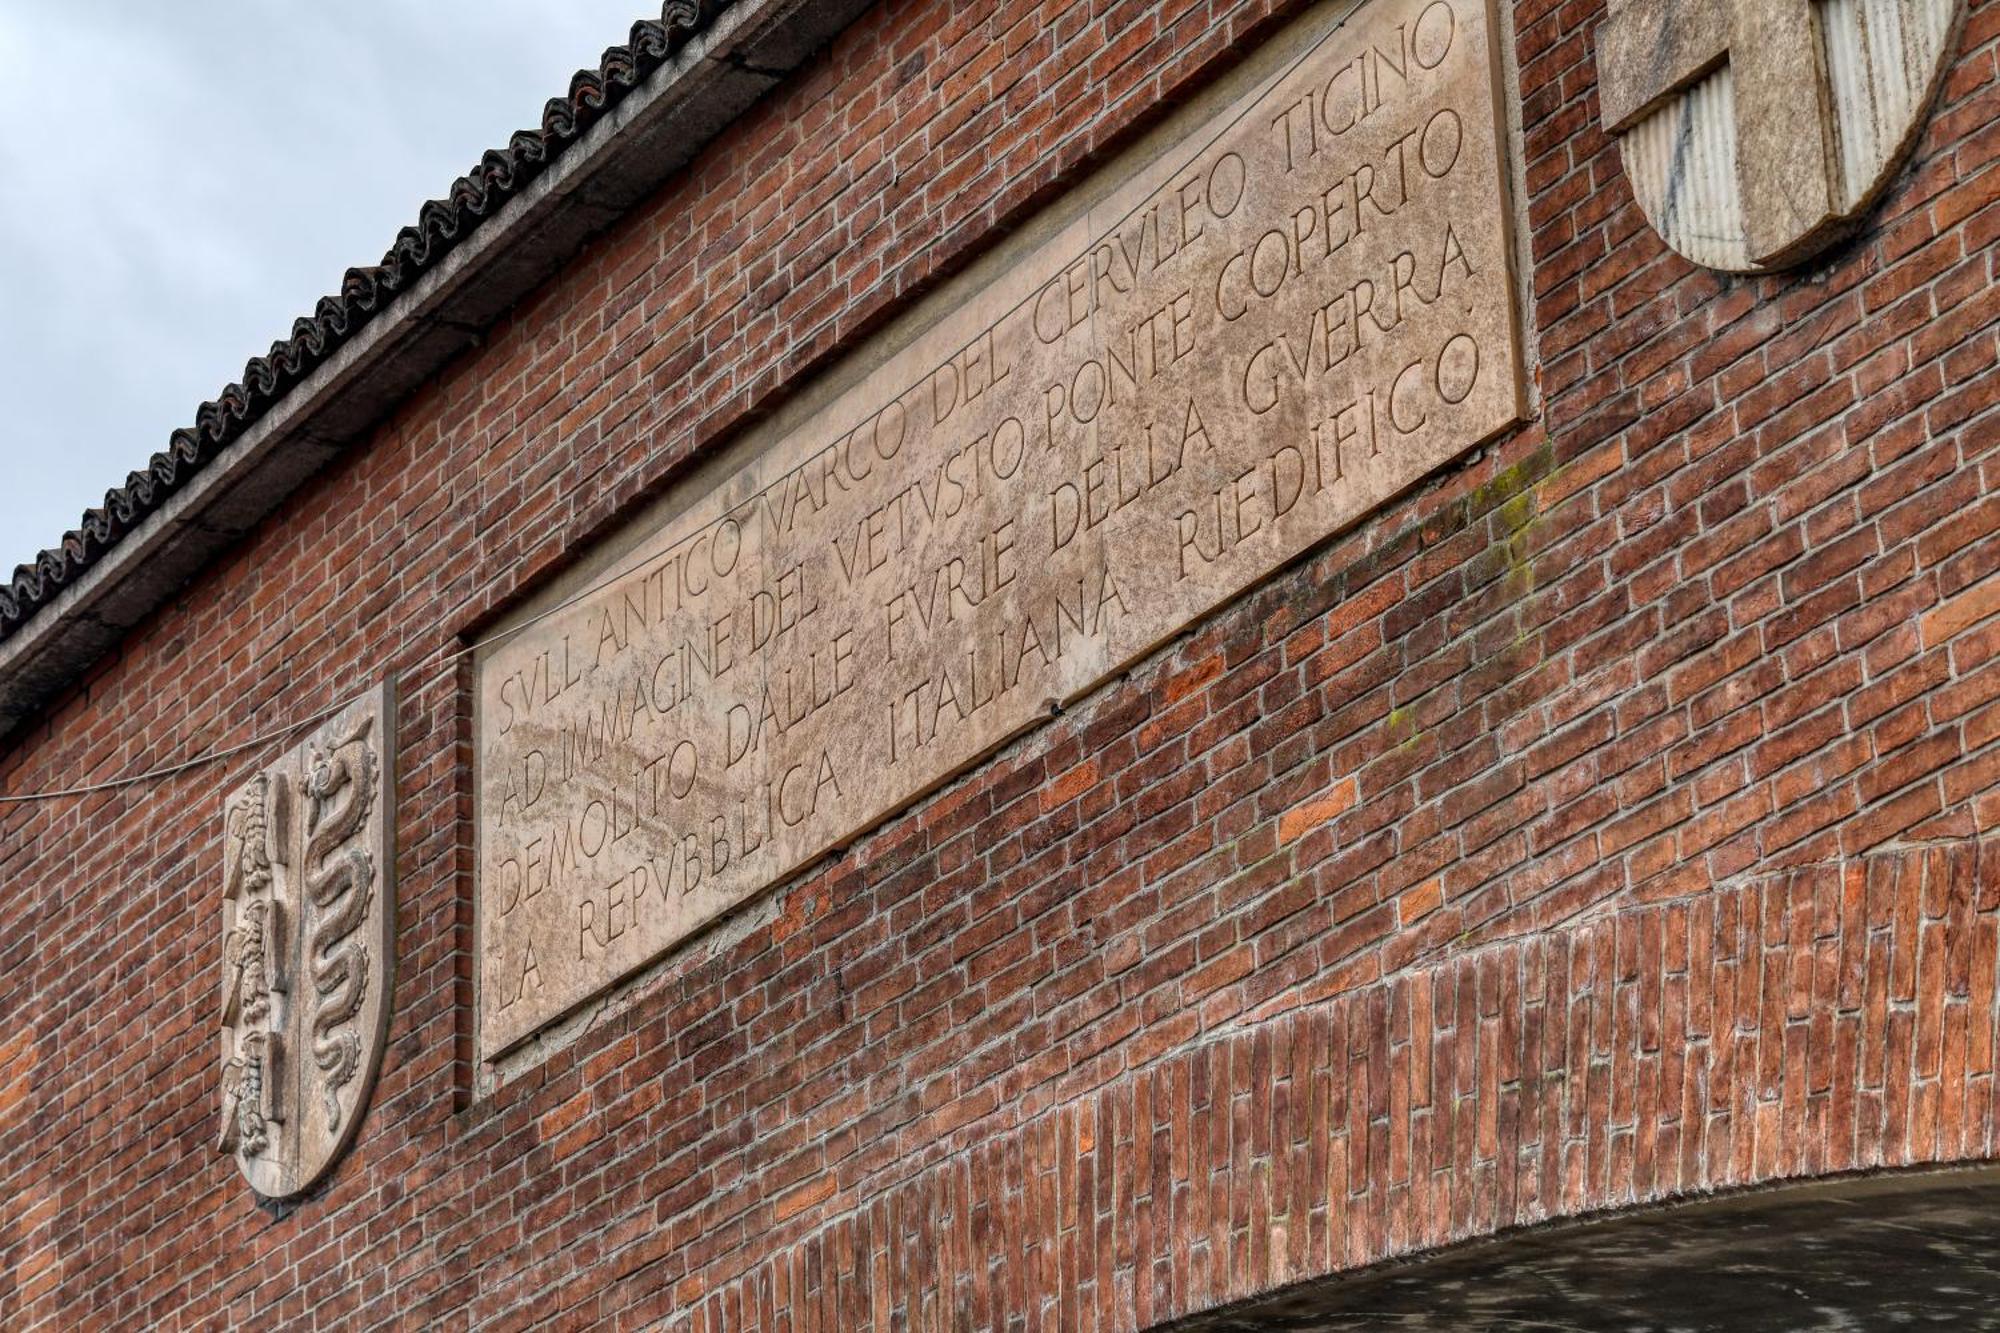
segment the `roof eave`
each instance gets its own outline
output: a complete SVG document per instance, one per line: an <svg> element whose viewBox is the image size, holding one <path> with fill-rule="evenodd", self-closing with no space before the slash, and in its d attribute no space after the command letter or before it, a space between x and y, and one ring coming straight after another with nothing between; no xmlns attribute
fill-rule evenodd
<svg viewBox="0 0 2000 1333"><path fill-rule="evenodd" d="M739 0L593 126L575 144L272 406L239 438L0 643L0 738L5 738L84 673L130 631L350 444L358 440L584 245L680 169L742 112L851 22L873 0Z"/></svg>

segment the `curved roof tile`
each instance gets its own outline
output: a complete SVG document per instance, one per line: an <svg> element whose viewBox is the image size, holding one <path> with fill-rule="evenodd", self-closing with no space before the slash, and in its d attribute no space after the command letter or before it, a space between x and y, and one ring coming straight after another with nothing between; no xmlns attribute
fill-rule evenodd
<svg viewBox="0 0 2000 1333"><path fill-rule="evenodd" d="M289 336L246 364L242 377L196 411L194 425L174 431L167 447L105 496L104 505L86 511L79 526L0 585L0 640L11 635L136 527L405 290L574 144L592 125L728 8L733 0L665 0L659 19L635 22L626 45L609 47L596 69L581 69L572 77L567 94L547 102L539 128L516 132L505 147L487 151L472 171L454 181L443 197L422 204L415 224L403 227L378 265L348 269L338 293L321 298L312 313L295 321Z"/></svg>

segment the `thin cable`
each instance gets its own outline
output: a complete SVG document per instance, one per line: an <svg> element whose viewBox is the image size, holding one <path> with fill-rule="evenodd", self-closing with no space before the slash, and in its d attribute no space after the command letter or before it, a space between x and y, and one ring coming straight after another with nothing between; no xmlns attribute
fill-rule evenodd
<svg viewBox="0 0 2000 1333"><path fill-rule="evenodd" d="M95 794L167 777L225 759L287 736L337 714L363 696L356 696L274 730L227 748L199 755L179 763L99 783L45 792L0 795L0 804L17 804Z"/></svg>
<svg viewBox="0 0 2000 1333"><path fill-rule="evenodd" d="M611 573L542 611L479 642L452 649L432 663L422 657L410 667L392 674L400 694L420 692L441 677L435 675L412 683L412 678L427 670L440 672L478 651L497 646L631 576L649 570L723 522L754 510L754 506L833 450L851 431L835 435L831 442L722 513L687 532L653 554ZM202 754L175 764L79 787L32 793L0 794L0 805L24 804L101 793L169 777L227 759L320 722L367 697L371 691L363 691L235 746ZM1360 6L1356 1L1320 36L1286 64L1239 98L1243 109L1223 123L1168 176L1176 177L1237 127L1266 94L1289 78L1346 26ZM1033 295L1023 296L945 359L956 357L1025 308L1042 291L1038 287ZM1140 213L1157 195L1154 191L1106 227L1084 248L1084 256ZM925 381L921 379L889 400L895 402L922 388ZM692 426L681 431L681 442L692 436Z"/></svg>

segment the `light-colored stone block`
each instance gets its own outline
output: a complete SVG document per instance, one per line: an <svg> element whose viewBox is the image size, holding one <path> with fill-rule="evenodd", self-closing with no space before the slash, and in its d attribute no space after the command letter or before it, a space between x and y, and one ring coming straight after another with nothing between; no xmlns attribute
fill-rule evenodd
<svg viewBox="0 0 2000 1333"><path fill-rule="evenodd" d="M218 1148L232 1156L257 1193L275 1199L300 1194L322 1178L354 1138L368 1101L386 1037L393 969L394 885L393 692L387 685L342 711L232 793L224 804L222 1099Z"/></svg>
<svg viewBox="0 0 2000 1333"><path fill-rule="evenodd" d="M1488 0L1373 0L1232 102L1186 118L1170 142L1108 186L928 328L619 556L611 582L562 590L486 642L477 657L479 1049L489 1059L660 955L694 930L896 811L1520 415L1523 394L1494 22Z"/></svg>
<svg viewBox="0 0 2000 1333"><path fill-rule="evenodd" d="M1636 200L1664 241L1694 262L1727 270L1768 272L1804 261L1847 234L1881 194L1913 145L1942 79L1963 12L1962 0L1613 0L1595 35L1600 109L1604 128L1620 138L1621 157Z"/></svg>

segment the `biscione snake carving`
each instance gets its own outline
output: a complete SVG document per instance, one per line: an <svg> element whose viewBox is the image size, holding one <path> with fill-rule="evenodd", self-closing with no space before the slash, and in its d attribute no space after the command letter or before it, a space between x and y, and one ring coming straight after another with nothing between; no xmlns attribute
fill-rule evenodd
<svg viewBox="0 0 2000 1333"><path fill-rule="evenodd" d="M341 1119L339 1091L353 1080L361 1058L361 1039L353 1027L367 994L369 963L366 943L356 935L366 916L376 868L365 846L356 845L374 801L375 757L365 744L375 719L365 715L329 751L314 750L306 785L309 809L305 859L307 889L316 912L311 934L313 980L317 1001L311 1024L313 1060L322 1075L329 1123L337 1127Z"/></svg>
<svg viewBox="0 0 2000 1333"><path fill-rule="evenodd" d="M342 711L230 794L223 804L222 889L221 1121L218 1144L262 1197L285 1198L301 1194L326 1175L358 1133L385 1042L392 980L393 868L393 696L386 686Z"/></svg>

